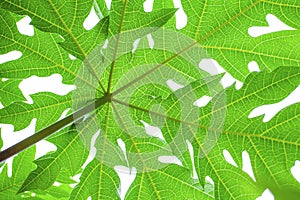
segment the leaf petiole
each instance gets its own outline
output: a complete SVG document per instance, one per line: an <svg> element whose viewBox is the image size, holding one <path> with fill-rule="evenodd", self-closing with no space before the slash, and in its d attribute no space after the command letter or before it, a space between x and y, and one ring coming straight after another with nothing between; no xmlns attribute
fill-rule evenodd
<svg viewBox="0 0 300 200"><path fill-rule="evenodd" d="M39 131L33 135L10 147L0 152L0 163L22 151L42 140L63 128L68 125L75 122L79 119L83 117L85 115L93 111L97 108L111 101L111 94L107 94L102 97L95 100L91 103L66 117Z"/></svg>

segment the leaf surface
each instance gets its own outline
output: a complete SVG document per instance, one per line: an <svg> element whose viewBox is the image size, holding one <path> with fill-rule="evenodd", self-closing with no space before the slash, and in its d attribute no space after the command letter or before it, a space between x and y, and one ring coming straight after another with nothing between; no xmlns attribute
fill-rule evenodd
<svg viewBox="0 0 300 200"><path fill-rule="evenodd" d="M299 30L277 31L257 37L252 37L247 30L251 27L269 27L266 18L266 14L272 14L279 18L284 23L295 29L299 29L299 2L294 1L274 0L248 0L244 1L232 0L227 1L217 0L205 0L201 1L189 1L189 3L182 3L184 13L188 20L187 25L177 31L189 36L197 41L207 52L213 59L217 60L220 65L234 77L240 81L243 81L249 73L247 66L253 60L257 62L261 69L267 69L271 71L275 69L279 66L299 66L299 48L298 44L299 34ZM167 0L159 0L153 4L154 10L172 6L171 2ZM170 28L177 30L173 19L166 25Z"/></svg>
<svg viewBox="0 0 300 200"><path fill-rule="evenodd" d="M3 25L0 29L1 46L0 53L4 54L15 50L22 52L22 58L1 64L0 73L1 78L9 78L8 82L2 82L0 93L7 94L7 98L0 98L6 107L0 110L1 123L13 124L16 131L25 128L33 118L37 118L36 130L38 135L42 130L58 130L57 121L63 123L60 128L68 126L48 139L56 145L58 149L34 161L36 169L32 169L32 158L25 158L20 165L30 165L25 177L20 175L21 180L17 187L3 176L4 184L13 185L13 192L37 191L38 198L47 199L56 198L69 199L121 199L121 181L116 166L138 172L124 198L129 199L257 199L268 187L277 199L295 199L299 196L300 186L291 173L291 168L299 157L299 103L280 110L269 122L263 122L263 116L249 118L250 113L256 108L263 105L272 105L282 101L298 87L300 79L299 62L299 30L276 31L253 38L248 31L251 26L268 26L265 15L273 14L292 28L299 29L299 6L296 1L270 0L189 1L183 4L183 11L188 19L187 25L178 30L175 19L178 13L171 1L154 1L153 12L144 12L144 0L127 1L113 0L110 9L103 0L71 0L63 1L49 0L32 3L19 0L2 0L0 4L1 9L0 18ZM67 84L75 84L77 89L64 97L48 93L32 94L33 104L21 102L23 97L17 87L19 81L33 75L48 76L54 73L60 73ZM209 70L204 70L198 63L211 58L215 59L231 76L245 83L238 91L233 86L224 89L219 82L224 77L212 65ZM71 176L79 173L90 149L94 150L93 159L82 172L79 183L71 190L52 186L56 180L69 185ZM29 15L35 28L35 34L31 37L20 34L15 24L18 17ZM255 180L243 171L242 153L248 152L250 158ZM93 8L100 21L90 30L86 30L83 24ZM260 73L251 73L247 67L250 61L256 61L261 69ZM59 120L63 111L69 108L75 113L66 117L72 121ZM236 166L229 164L224 157L225 149L231 154ZM211 99L204 105L198 106L194 103L202 97ZM215 182L213 186L205 181L207 175ZM45 191L46 195L41 195L40 191ZM166 157L173 159L165 162ZM3 195L8 195L4 189Z"/></svg>
<svg viewBox="0 0 300 200"><path fill-rule="evenodd" d="M56 152L48 154L34 161L38 168L31 172L23 184L19 191L20 192L27 191L35 189L46 189L53 185L54 181L57 179L60 174L60 178L67 179L77 174L81 171L80 168L84 163L87 157L87 150L83 147L77 131L72 128L66 128L47 140L55 144L56 144L57 148ZM62 171L66 172L61 177L60 172Z"/></svg>

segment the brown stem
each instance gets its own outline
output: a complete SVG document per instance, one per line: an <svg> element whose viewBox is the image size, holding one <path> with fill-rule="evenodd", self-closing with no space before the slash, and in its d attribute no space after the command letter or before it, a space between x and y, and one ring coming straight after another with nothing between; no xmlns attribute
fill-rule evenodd
<svg viewBox="0 0 300 200"><path fill-rule="evenodd" d="M111 97L111 95L106 95L102 97L97 99L91 103L77 111L68 116L61 120L56 122L53 124L39 131L33 135L10 147L0 152L0 163L4 161L14 155L24 150L42 140L49 136L68 125L83 117L85 115L93 111L97 108L101 106L110 101Z"/></svg>

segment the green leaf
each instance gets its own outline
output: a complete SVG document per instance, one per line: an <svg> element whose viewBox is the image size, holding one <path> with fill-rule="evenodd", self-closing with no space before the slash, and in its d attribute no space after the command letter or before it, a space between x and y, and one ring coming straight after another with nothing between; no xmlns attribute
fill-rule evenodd
<svg viewBox="0 0 300 200"><path fill-rule="evenodd" d="M299 196L300 185L289 171L294 164L295 160L299 159L299 148L298 131L294 128L298 126L300 122L298 117L299 109L299 104L293 105L281 111L269 122L263 123L262 117L248 118L252 110L261 105L273 104L281 101L291 93L299 84L299 68L280 68L272 73L264 72L251 74L246 80L245 84L241 90L237 91L233 88L226 90L227 104L222 109L226 110L226 119L222 130L216 130L215 134L220 134L217 144L208 155L199 144L201 138L197 136L194 142L194 148L197 149L198 155L207 155L197 161L198 174L203 178L209 174L215 180L216 188L222 192L221 197L218 193L217 198L225 198L229 199L239 195L244 198L255 198L264 191L265 188L269 188L274 195L279 198L283 198L283 194L289 193L289 197L294 200L293 196ZM223 162L224 158L221 156L224 149L229 151L239 167L242 167L241 152L245 150L249 153L256 181L255 183L247 174L239 172L241 170ZM203 113L200 118L204 123L209 123L210 119L211 113ZM235 184L239 184L239 191L234 188ZM229 176L233 179L228 183ZM206 130L200 130L201 133Z"/></svg>
<svg viewBox="0 0 300 200"><path fill-rule="evenodd" d="M19 191L20 192L27 191L35 189L46 189L50 187L54 182L57 178L62 170L65 172L63 175L66 180L75 175L79 173L81 167L84 163L87 157L87 151L83 145L79 137L80 136L74 128L66 128L47 140L51 142L57 146L57 150L42 157L34 161L38 168L31 172L23 184Z"/></svg>
<svg viewBox="0 0 300 200"><path fill-rule="evenodd" d="M62 185L56 186L51 186L49 189L45 190L35 190L22 193L22 199L36 199L41 200L45 199L50 200L63 200L69 197L69 196L72 189L69 185L60 184Z"/></svg>
<svg viewBox="0 0 300 200"><path fill-rule="evenodd" d="M33 4L18 0L6 0L1 2L0 6L5 10L9 10L21 15L29 15L32 19L32 25L43 31L60 34L64 39L61 45L77 58L84 59L95 46L105 40L107 32L108 19L104 18L96 27L89 31L85 30L83 26L83 23L88 15L93 5L94 1L92 0L81 0L75 2L71 0L63 1L52 0L41 2L37 2ZM87 41L91 41L88 44Z"/></svg>
<svg viewBox="0 0 300 200"><path fill-rule="evenodd" d="M64 79L64 83L71 83L74 81L80 62L70 60L67 53L56 43L62 41L57 35L44 33L35 29L35 35L31 37L25 36L20 34L17 28L15 18L9 13L1 9L0 16L0 21L2 25L0 29L1 46L0 51L1 54L7 53L14 50L22 51L22 57L14 61L12 61L1 64L0 73L0 77L5 78L19 78L17 79L27 78L33 75L42 76L49 76L54 73L58 73L62 75Z"/></svg>
<svg viewBox="0 0 300 200"><path fill-rule="evenodd" d="M119 34L126 31L148 27L160 27L164 25L174 14L176 10L172 8L160 9L154 12L149 13L145 13L143 9L143 1L140 0L136 1L129 1L117 0L112 2L112 9L110 13L110 23L109 32L113 35Z"/></svg>
<svg viewBox="0 0 300 200"><path fill-rule="evenodd" d="M171 100L175 97L170 96L167 100L146 100L147 93L141 94L147 90L141 89L141 93L135 96L142 98L134 100L129 104L115 99L115 103L132 109L132 118L137 121L142 119L153 124L153 115L161 118L164 114L168 122L160 127L167 142L175 141L173 134L177 132L179 127L179 122L190 127L196 127L193 140L193 144L196 154L197 171L201 182L209 175L215 180L216 199L230 199L239 196L243 198L257 198L267 187L279 198L288 192L290 197L299 195L300 186L289 171L299 157L298 131L294 128L299 125L298 114L298 104L283 110L270 122L263 124L261 116L253 119L248 118L252 110L261 105L278 103L289 95L299 84L300 73L299 68L280 68L272 73L264 72L251 74L246 80L242 89L237 91L232 87L216 95L211 104L200 110L200 118L194 121L180 120L178 113L183 114L177 100ZM241 153L245 150L249 152L256 180L256 184L247 174L225 162L223 155L224 148L229 151L240 168L242 166ZM138 148L137 152L142 157L142 152L155 150L151 145L163 147L164 143L159 144L151 139L135 140L131 138L126 144L128 149ZM200 84L193 84L193 90L184 87L182 93L187 95L192 92L203 97L204 87L194 87ZM223 116L225 111L226 115L223 127L219 125L215 127L210 126L214 112L218 118ZM126 139L126 132L134 134L143 130L134 131L139 126L131 126L125 119L124 127L132 128L117 136ZM151 106L159 104L168 109L164 113L151 111ZM128 155L128 161L141 168L141 160L133 156ZM188 168L189 163L187 155L181 155L182 162ZM177 146L173 146L173 154L178 155ZM226 93L226 104L221 103ZM109 124L110 127L118 127L118 124ZM211 141L204 143L209 137ZM150 161L146 166L153 165ZM115 106L115 112L119 112L116 108L120 108ZM179 148L184 144L180 143ZM238 185L238 190L234 187ZM200 120L201 124L196 123ZM144 158L148 161L149 157ZM114 132L121 132L116 130Z"/></svg>
<svg viewBox="0 0 300 200"><path fill-rule="evenodd" d="M0 195L1 199L17 200L21 199L21 194L16 195L17 191L33 168L35 167L32 163L33 159L34 161L35 152L35 148L31 148L21 153L15 157L14 158L12 165L12 176L8 178L8 165L6 164L2 170L1 174L0 175L1 184L0 189Z"/></svg>
<svg viewBox="0 0 300 200"><path fill-rule="evenodd" d="M63 200L68 198L72 189L69 185L62 184L62 185L57 186L53 186L46 190L46 193L45 190L34 191L34 192L36 195L36 197L39 197L41 199L53 200L60 199L58 200Z"/></svg>
<svg viewBox="0 0 300 200"><path fill-rule="evenodd" d="M97 15L100 19L109 15L109 11L106 4L105 0L94 0L94 8Z"/></svg>
<svg viewBox="0 0 300 200"><path fill-rule="evenodd" d="M127 199L162 199L163 197L167 197L171 199L205 199L209 200L214 198L206 194L202 191L198 187L194 185L191 179L189 170L184 169L179 167L175 165L171 165L163 169L152 172L144 172L137 174L137 176L133 186L130 189L127 194ZM172 185L172 187L169 186Z"/></svg>
<svg viewBox="0 0 300 200"><path fill-rule="evenodd" d="M93 160L85 169L80 179L80 183L76 186L71 194L70 198L75 200L80 199L87 199L90 195L92 199L118 199L118 195L116 190L118 187L119 181L116 172L113 171L113 169L106 166L102 163L97 160Z"/></svg>
<svg viewBox="0 0 300 200"><path fill-rule="evenodd" d="M57 121L63 112L64 111L72 106L72 93L65 96L61 96L50 93L39 93L31 96L34 102L33 104L29 104L22 102L17 102L9 106L2 109L0 113L1 119L1 123L13 124L15 131L21 130L25 128L29 125L33 118L37 118L36 129L37 131ZM49 117L43 117L47 115ZM44 100L47 99L47 101Z"/></svg>
<svg viewBox="0 0 300 200"><path fill-rule="evenodd" d="M13 80L0 81L0 102L4 105L2 106L7 106L11 104L13 102L21 101L25 101L26 100L19 88L20 87L18 87L21 81L12 79Z"/></svg>
<svg viewBox="0 0 300 200"><path fill-rule="evenodd" d="M98 0L57 1L51 0L32 2L17 0L2 0L0 4L1 10L0 19L4 25L0 29L1 54L16 50L21 51L23 56L19 59L1 64L0 77L20 80L33 75L46 76L55 73L61 74L65 83L77 85L76 91L65 96L43 93L32 95L34 104L20 103L20 91L11 92L18 97L8 97L5 108L0 110L0 122L13 124L16 130L24 129L33 118L37 118L37 133L26 140L0 153L0 159L5 159L14 152L18 152L51 134L55 134L49 138L59 149L34 161L37 168L21 177L22 181L12 192L37 191L37 198L46 199L60 198L65 199L120 199L121 182L117 167L127 168L137 172L133 181L125 195L125 199L256 199L268 187L277 199L298 199L300 185L292 175L291 168L299 157L299 104L284 108L268 122L263 122L263 117L249 118L250 113L259 106L275 104L283 100L298 87L300 80L298 30L275 32L252 38L247 31L251 26L267 26L265 16L271 12L293 28L299 28L299 6L296 1L266 0L193 1L183 4L183 10L188 18L187 26L178 31L175 25L174 15L176 11L171 1L154 1L154 11L144 12L143 7L144 1L128 1L114 0L109 11L104 1ZM214 58L235 78L245 83L239 91L232 87L225 89L219 85L223 75L209 76L207 72L199 68L199 61ZM96 153L91 155L93 159L82 172L79 182L74 189L54 188L55 180L68 185L71 181L69 177L81 172L81 167L87 157L87 149L96 149ZM36 29L33 37L21 35L16 28L16 19L24 15L30 16ZM101 20L92 30L85 30L82 25L93 7ZM242 151L247 151L251 159L255 180L242 170ZM247 64L254 59L264 71L250 74ZM195 101L204 96L212 98L208 104L199 107L194 105ZM224 149L228 151L238 166L227 163L223 155ZM73 113L60 120L61 113L69 108ZM26 159L17 166L31 165L32 159ZM219 74L213 66L206 66L211 74ZM213 186L205 181L207 175L215 182ZM20 197L9 193L8 199ZM79 58L71 61L69 54ZM155 133L150 133L149 129L156 129ZM164 157L173 158L165 162ZM62 128L58 135L53 133ZM169 85L176 85L176 90Z"/></svg>
<svg viewBox="0 0 300 200"><path fill-rule="evenodd" d="M296 1L274 0L244 0L246 1L230 0L226 1L220 0L213 1L205 0L201 1L195 0L188 3L182 3L184 12L188 19L186 26L179 30L176 29L174 19L168 23L168 27L189 36L197 41L207 52L213 59L217 60L220 65L234 77L242 82L249 73L247 66L252 60L256 61L261 68L265 68L272 71L279 66L299 66L299 56L298 52L299 46L299 31L297 30L276 32L253 38L248 34L248 29L253 26L258 26L269 27L266 18L266 14L273 14L285 23L293 28L299 29L299 15L298 15L300 3ZM154 2L154 10L172 6L169 0L160 0Z"/></svg>

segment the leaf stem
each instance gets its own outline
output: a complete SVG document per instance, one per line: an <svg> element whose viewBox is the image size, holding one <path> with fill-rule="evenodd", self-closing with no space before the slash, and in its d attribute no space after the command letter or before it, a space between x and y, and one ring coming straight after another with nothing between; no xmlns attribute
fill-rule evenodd
<svg viewBox="0 0 300 200"><path fill-rule="evenodd" d="M75 112L66 117L61 120L56 122L49 126L39 131L33 135L10 147L0 152L0 163L20 152L51 135L59 130L83 117L85 115L93 111L97 108L105 104L110 101L111 97L111 95L106 95L102 97L97 99L91 103Z"/></svg>
<svg viewBox="0 0 300 200"><path fill-rule="evenodd" d="M125 0L123 4L122 13L120 21L120 23L117 36L116 41L115 49L113 57L113 61L112 62L110 71L108 84L107 93L111 93L111 87L113 76L114 69L115 65L115 60L117 56L118 51L118 47L121 33L122 28L124 19L125 11L127 4L127 0Z"/></svg>

